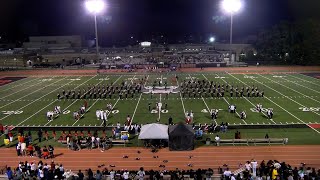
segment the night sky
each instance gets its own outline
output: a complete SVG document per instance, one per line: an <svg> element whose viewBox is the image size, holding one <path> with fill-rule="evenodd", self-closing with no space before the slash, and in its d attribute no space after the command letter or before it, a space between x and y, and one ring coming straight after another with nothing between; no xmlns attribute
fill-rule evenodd
<svg viewBox="0 0 320 180"><path fill-rule="evenodd" d="M133 35L134 41L151 40L152 37L158 37L163 34L165 39L172 43L177 42L191 36L194 41L206 39L213 34L220 42L228 39L229 25L230 21L229 17L224 14L220 8L220 0L105 0L108 6L105 12L98 17L99 25L99 33L102 45L109 45L120 42L126 42ZM81 35L88 39L94 37L94 31L93 16L86 12L83 4L84 0L0 0L0 35L11 40L20 40L29 35ZM286 21L303 20L309 18L320 19L319 6L320 8L320 0L243 0L245 3L244 8L234 18L234 39L240 39L249 35L256 35L258 32L282 21Z"/></svg>

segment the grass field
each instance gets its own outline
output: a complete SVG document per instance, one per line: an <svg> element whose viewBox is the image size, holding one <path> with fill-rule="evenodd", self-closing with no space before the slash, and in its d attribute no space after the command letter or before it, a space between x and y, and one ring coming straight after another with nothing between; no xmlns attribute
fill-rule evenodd
<svg viewBox="0 0 320 180"><path fill-rule="evenodd" d="M103 124L96 119L95 112L98 109L105 109L107 103L112 103L118 111L118 113L110 113L107 124L110 126L114 125L118 122L124 123L126 119L127 115L131 115L133 123L143 124L155 122L159 119L163 123L167 123L170 116L172 116L174 122L183 121L185 116L184 112L193 110L194 114L194 122L197 124L211 123L212 121L208 110L215 109L220 109L217 123L226 122L232 125L305 124L311 128L304 128L306 132L317 134L320 132L316 129L311 129L316 124L320 124L320 80L303 74L263 74L195 73L190 74L184 73L178 75L180 83L191 78L200 80L205 79L222 84L228 83L238 87L247 86L257 86L265 92L265 98L251 97L231 98L228 93L222 98L214 98L208 97L198 98L182 98L181 94L170 94L167 99L164 95L155 94L151 100L149 94L137 94L134 98L122 99L121 100L114 96L113 99L87 99L89 107L87 112L79 121L75 121L72 116L72 112L78 109L84 102L84 100L65 99L57 100L56 95L64 89L77 89L85 87L89 84L104 84L109 83L119 84L124 81L130 81L144 77L146 74L103 75L89 76L30 77L1 86L0 87L0 121L3 125L18 126L99 126ZM155 80L163 79L171 86L178 86L177 82L174 80L175 74L162 74L147 74L148 80L145 86L151 86ZM61 109L65 111L69 110L70 113L60 115L52 121L48 122L45 115L48 110L53 110L56 105L61 106ZM262 113L251 111L258 102L262 104L264 108L273 108L274 116L271 121ZM167 103L168 107L168 113L151 113L148 110L148 103L155 107L155 103L160 101L164 104ZM239 113L244 109L247 113L247 120L241 120L237 114L230 114L228 111L228 104L235 104Z"/></svg>

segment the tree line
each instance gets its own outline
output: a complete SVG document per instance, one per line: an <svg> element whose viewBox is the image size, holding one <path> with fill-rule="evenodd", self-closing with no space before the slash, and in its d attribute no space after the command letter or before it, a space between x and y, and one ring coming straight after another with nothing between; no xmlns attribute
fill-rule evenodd
<svg viewBox="0 0 320 180"><path fill-rule="evenodd" d="M276 25L269 29L263 31L259 33L256 40L253 45L258 53L255 54L252 52L247 53L244 60L249 61L260 61L266 63L270 62L278 64L295 65L320 65L320 22L312 19L307 20L298 22L282 22Z"/></svg>

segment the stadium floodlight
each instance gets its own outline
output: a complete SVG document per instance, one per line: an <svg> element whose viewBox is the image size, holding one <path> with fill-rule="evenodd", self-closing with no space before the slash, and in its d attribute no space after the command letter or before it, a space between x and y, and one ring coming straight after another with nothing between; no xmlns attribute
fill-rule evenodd
<svg viewBox="0 0 320 180"><path fill-rule="evenodd" d="M98 59L97 60L99 59L99 46L98 41L97 18L97 14L101 13L105 8L105 2L102 0L86 0L85 2L85 6L88 11L93 14L94 14L95 28L95 33L96 39L95 37L96 45L96 54Z"/></svg>
<svg viewBox="0 0 320 180"><path fill-rule="evenodd" d="M105 6L105 5L104 1L100 0L87 0L85 3L86 9L91 13L97 14L102 12L104 10Z"/></svg>
<svg viewBox="0 0 320 180"><path fill-rule="evenodd" d="M221 4L222 5L222 9L227 13L233 14L237 12L242 8L242 4L241 0L223 0Z"/></svg>
<svg viewBox="0 0 320 180"><path fill-rule="evenodd" d="M215 37L210 37L209 40L210 44L211 43L215 42Z"/></svg>
<svg viewBox="0 0 320 180"><path fill-rule="evenodd" d="M229 14L230 14L230 61L231 63L232 55L232 47L231 47L233 40L233 15L238 12L240 11L243 6L243 4L241 0L224 0L221 2L221 6L224 11Z"/></svg>

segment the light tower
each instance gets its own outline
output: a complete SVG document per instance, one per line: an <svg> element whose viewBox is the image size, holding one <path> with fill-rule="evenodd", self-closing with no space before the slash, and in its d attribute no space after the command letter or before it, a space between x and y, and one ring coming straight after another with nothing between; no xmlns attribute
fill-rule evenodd
<svg viewBox="0 0 320 180"><path fill-rule="evenodd" d="M102 0L86 0L85 2L85 6L88 11L94 15L95 29L95 34L96 52L97 58L99 58L99 42L98 37L97 20L97 15L102 12L105 8L105 2Z"/></svg>
<svg viewBox="0 0 320 180"><path fill-rule="evenodd" d="M232 53L232 48L231 46L233 42L233 15L241 10L241 9L243 5L241 0L224 0L221 2L221 6L225 13L230 14L230 61L231 63Z"/></svg>

